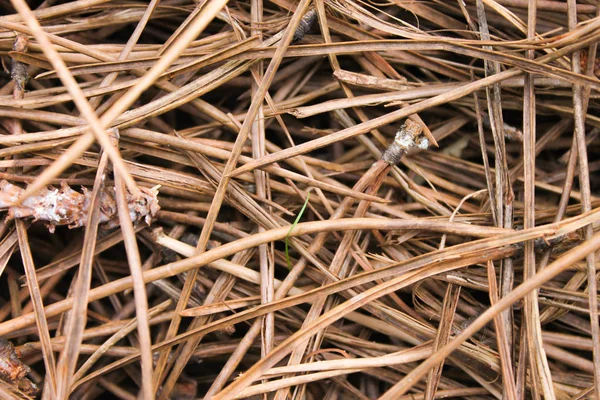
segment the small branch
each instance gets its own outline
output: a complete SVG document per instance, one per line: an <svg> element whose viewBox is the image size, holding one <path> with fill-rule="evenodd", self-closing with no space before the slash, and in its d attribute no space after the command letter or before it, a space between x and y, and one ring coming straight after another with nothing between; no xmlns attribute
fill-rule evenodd
<svg viewBox="0 0 600 400"><path fill-rule="evenodd" d="M18 206L13 206L25 190L4 180L0 184L0 208L7 208L9 218L33 218L37 220L45 221L50 232L54 232L56 226L67 225L71 228L78 228L86 225L87 217L90 211L91 198L92 192L83 187L83 193L79 193L63 182L59 189L52 187L41 190L37 194L26 199ZM150 189L141 187L139 196L127 195L128 210L134 222L142 220L149 224L160 208L158 204L158 186ZM119 225L114 187L105 187L100 194L100 224L103 229L110 229Z"/></svg>
<svg viewBox="0 0 600 400"><path fill-rule="evenodd" d="M422 126L408 119L396 134L395 139L391 145L387 148L381 159L391 165L396 165L404 155L406 155L410 150L417 149L426 150L429 146L429 141L425 136L420 136L423 130Z"/></svg>

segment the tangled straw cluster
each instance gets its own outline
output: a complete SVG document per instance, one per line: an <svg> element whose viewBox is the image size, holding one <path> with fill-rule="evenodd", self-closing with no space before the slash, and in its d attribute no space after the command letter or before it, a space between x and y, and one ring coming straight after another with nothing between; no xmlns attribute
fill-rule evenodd
<svg viewBox="0 0 600 400"><path fill-rule="evenodd" d="M395 400L474 397L480 399L597 398L600 391L600 334L597 280L600 218L600 118L597 44L600 40L600 19L595 1L463 0L458 1L254 0L168 0L141 2L94 0L0 2L0 56L8 71L0 73L0 204L0 270L0 335L15 346L0 341L0 399L26 398L26 391L14 377L35 383L45 398L93 400L114 396L126 399L331 399L360 398ZM100 211L100 226L111 230L46 228L85 226L91 211ZM2 370L23 363L12 378ZM97 194L98 210L90 210L92 192Z"/></svg>

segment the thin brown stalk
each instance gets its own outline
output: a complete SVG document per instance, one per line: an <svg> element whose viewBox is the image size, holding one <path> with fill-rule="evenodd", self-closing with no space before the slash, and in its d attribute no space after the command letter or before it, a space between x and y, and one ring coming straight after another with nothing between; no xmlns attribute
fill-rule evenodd
<svg viewBox="0 0 600 400"><path fill-rule="evenodd" d="M448 342L452 328L454 313L455 313L460 294L460 287L449 284L447 288L442 306L442 312L440 326L436 335L433 347L433 351L437 351ZM429 373L424 398L429 400L435 398L441 376L441 371L444 364L441 364L434 367Z"/></svg>
<svg viewBox="0 0 600 400"><path fill-rule="evenodd" d="M518 397L515 385L514 375L512 361L511 344L507 339L507 329L502 317L495 317L494 320L502 369L503 389L503 395L508 399L516 400ZM497 303L499 299L496 280L496 273L492 262L489 261L487 267L490 297L490 304L493 305Z"/></svg>
<svg viewBox="0 0 600 400"><path fill-rule="evenodd" d="M124 180L117 174L115 183L117 204L119 211L119 218L129 266L133 283L136 313L138 320L138 324L137 328L139 337L141 355L142 387L141 394L144 399L150 399L154 398L154 389L152 383L153 372L150 331L149 326L148 305L139 252L133 227L127 204Z"/></svg>
<svg viewBox="0 0 600 400"><path fill-rule="evenodd" d="M21 221L15 221L19 242L19 246L27 279L27 283L33 306L36 323L40 337L48 381L48 386L51 398L56 393L57 373L55 359L52 351L49 333L47 318L39 291L39 287L36 276L35 268L27 233L27 225Z"/></svg>

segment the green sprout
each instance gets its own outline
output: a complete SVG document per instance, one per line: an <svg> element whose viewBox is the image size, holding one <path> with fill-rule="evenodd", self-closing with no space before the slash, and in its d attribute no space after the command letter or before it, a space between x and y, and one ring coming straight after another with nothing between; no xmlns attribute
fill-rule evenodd
<svg viewBox="0 0 600 400"><path fill-rule="evenodd" d="M289 236L291 232L296 226L304 213L308 203L310 196L310 192L308 192L306 198L306 199L302 207L295 220L291 226L285 239L285 254L288 267L289 270L293 269L292 268L291 260L289 254L289 241L288 243Z"/></svg>

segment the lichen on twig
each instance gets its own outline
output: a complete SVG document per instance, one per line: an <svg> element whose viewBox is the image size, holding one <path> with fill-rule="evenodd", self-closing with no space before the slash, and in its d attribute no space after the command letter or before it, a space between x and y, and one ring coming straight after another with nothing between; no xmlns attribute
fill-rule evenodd
<svg viewBox="0 0 600 400"><path fill-rule="evenodd" d="M381 159L391 165L396 165L405 154L414 149L426 150L429 146L429 141L426 137L421 135L423 128L421 125L407 119L406 121L397 132L394 140L386 150Z"/></svg>
<svg viewBox="0 0 600 400"><path fill-rule="evenodd" d="M86 225L92 193L83 186L81 194L63 182L60 188L50 187L42 190L35 195L25 199L18 205L16 204L24 189L14 185L4 179L0 184L0 208L7 209L9 218L32 218L46 222L48 229L53 233L56 226L66 225L70 228L77 228ZM150 189L141 187L139 196L128 194L127 198L131 219L135 222L143 220L149 224L160 208L158 204L158 186ZM100 194L100 226L105 229L110 229L119 225L114 185L103 189Z"/></svg>

